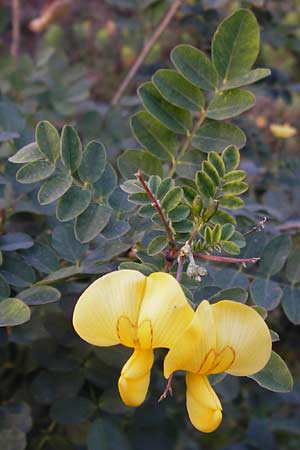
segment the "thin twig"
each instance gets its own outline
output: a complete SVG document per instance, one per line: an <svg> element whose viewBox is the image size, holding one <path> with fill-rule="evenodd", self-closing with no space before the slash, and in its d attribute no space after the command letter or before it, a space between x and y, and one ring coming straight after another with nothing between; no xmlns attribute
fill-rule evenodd
<svg viewBox="0 0 300 450"><path fill-rule="evenodd" d="M117 104L140 67L143 62L155 43L166 28L179 8L181 7L185 0L176 0L171 2L171 6L161 21L153 34L145 44L141 52L130 70L118 89L111 102L113 105Z"/></svg>
<svg viewBox="0 0 300 450"><path fill-rule="evenodd" d="M172 373L168 379L165 389L161 396L160 396L158 400L159 404L162 400L166 399L166 398L169 393L171 397L173 395L172 386L171 387L174 373Z"/></svg>
<svg viewBox="0 0 300 450"><path fill-rule="evenodd" d="M166 231L169 243L172 249L175 248L175 242L172 231L170 227L167 222L167 220L158 201L152 193L151 191L144 180L140 171L138 171L135 175L142 185L151 202L153 206L157 211L159 215L163 225Z"/></svg>
<svg viewBox="0 0 300 450"><path fill-rule="evenodd" d="M257 257L247 258L238 258L222 256L213 255L202 253L193 253L194 258L200 258L206 260L218 262L229 263L243 264L252 263L254 264L260 260L261 259Z"/></svg>
<svg viewBox="0 0 300 450"><path fill-rule="evenodd" d="M19 0L12 0L12 36L11 51L11 55L16 58L17 57L19 52L20 36L20 5Z"/></svg>
<svg viewBox="0 0 300 450"><path fill-rule="evenodd" d="M253 233L253 232L262 231L264 228L264 226L267 221L267 217L264 217L259 223L250 230L244 233L243 236L245 237Z"/></svg>

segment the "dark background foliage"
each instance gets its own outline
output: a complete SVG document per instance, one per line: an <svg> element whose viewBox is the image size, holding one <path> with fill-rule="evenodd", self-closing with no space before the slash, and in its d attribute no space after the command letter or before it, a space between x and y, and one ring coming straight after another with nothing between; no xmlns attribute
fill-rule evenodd
<svg viewBox="0 0 300 450"><path fill-rule="evenodd" d="M237 450L298 450L300 443L300 372L299 335L300 311L299 267L300 193L299 123L300 113L300 0L264 1L189 0L185 2L166 31L153 48L119 105L112 107L110 102L117 88L169 5L168 1L132 0L78 1L42 33L31 33L27 24L37 16L45 2L33 1L21 2L21 28L19 56L15 59L10 53L12 23L10 1L0 1L0 157L1 227L0 246L2 261L0 281L0 298L17 297L31 306L31 320L20 326L0 328L0 450L131 450L198 450L202 449ZM257 66L270 68L273 74L251 88L257 98L256 106L234 122L247 134L247 144L241 151L241 168L247 171L249 190L245 196L246 207L235 216L240 232L246 232L265 216L269 218L264 230L250 235L240 257L262 257L261 263L250 267L204 264L210 275L200 286L190 285L196 303L205 298L222 298L222 289L234 298L238 296L269 311L268 324L282 338L274 343L274 348L286 361L295 380L292 393L274 393L261 388L252 380L228 376L215 387L222 400L224 419L220 428L209 436L194 430L188 420L185 408L184 383L180 373L174 381L174 395L158 405L157 401L165 386L161 370L164 351L156 351L157 365L152 375L149 399L137 411L122 405L116 388L119 371L130 352L123 348L95 348L86 344L77 337L71 326L72 309L77 298L92 279L133 260L132 245L140 241L139 261L163 266L159 255L150 260L145 250L154 234L141 232L150 224L136 215L136 207L116 185L123 180L116 161L125 149L137 147L129 126L129 117L141 108L135 89L158 69L170 67L169 53L174 46L181 43L192 44L208 53L213 33L221 20L240 6L248 7L254 12L261 27L261 49ZM80 243L75 237L73 224L58 222L52 205L41 206L37 199L37 185L18 184L15 177L18 167L7 160L15 151L34 140L34 130L38 120L50 120L60 131L66 123L76 127L84 145L94 138L104 143L109 163L105 180L106 192L99 192L115 212L111 220L92 243ZM286 123L296 128L298 133L290 139L279 139L270 131L270 125ZM182 170L190 170L191 156Z"/></svg>

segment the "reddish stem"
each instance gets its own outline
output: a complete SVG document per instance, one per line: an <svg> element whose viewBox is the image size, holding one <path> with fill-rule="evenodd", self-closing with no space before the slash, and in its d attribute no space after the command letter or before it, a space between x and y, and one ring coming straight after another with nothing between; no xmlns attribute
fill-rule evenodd
<svg viewBox="0 0 300 450"><path fill-rule="evenodd" d="M171 397L173 395L172 386L171 387L174 374L173 372L168 379L165 389L161 396L159 397L158 401L159 403L167 397L168 393L169 393Z"/></svg>
<svg viewBox="0 0 300 450"><path fill-rule="evenodd" d="M238 258L222 256L212 255L207 254L203 253L195 253L192 255L196 258L199 258L211 261L229 263L245 264L250 263L255 263L261 259L256 257L248 258Z"/></svg>
<svg viewBox="0 0 300 450"><path fill-rule="evenodd" d="M142 185L152 204L154 206L158 213L161 220L166 231L169 243L172 249L175 248L175 242L173 236L173 234L167 222L167 220L164 214L158 201L152 193L151 191L144 180L140 171L138 169L138 171L135 175Z"/></svg>
<svg viewBox="0 0 300 450"><path fill-rule="evenodd" d="M243 234L244 238L245 237L253 233L253 232L260 231L264 229L264 226L267 221L267 217L264 217L258 224L248 231Z"/></svg>

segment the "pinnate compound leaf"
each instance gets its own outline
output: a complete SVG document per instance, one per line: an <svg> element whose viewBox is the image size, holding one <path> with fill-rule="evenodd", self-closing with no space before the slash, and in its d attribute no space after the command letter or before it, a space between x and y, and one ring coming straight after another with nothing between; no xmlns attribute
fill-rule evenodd
<svg viewBox="0 0 300 450"><path fill-rule="evenodd" d="M55 288L51 286L37 286L30 288L18 293L18 297L26 304L30 306L46 304L56 302L60 299L61 293Z"/></svg>
<svg viewBox="0 0 300 450"><path fill-rule="evenodd" d="M151 256L157 255L157 254L161 253L164 248L168 245L168 241L166 237L167 236L160 235L162 236L156 236L149 244L147 248L147 253Z"/></svg>
<svg viewBox="0 0 300 450"><path fill-rule="evenodd" d="M212 44L212 56L213 64L224 84L233 79L248 72L254 63L257 57L259 49L259 27L256 19L254 15L251 11L244 9L239 9L221 23L214 36Z"/></svg>
<svg viewBox="0 0 300 450"><path fill-rule="evenodd" d="M60 137L58 132L54 126L50 122L46 121L42 121L38 123L36 130L36 141L39 149L42 154L50 161L55 162L59 158L60 152Z"/></svg>
<svg viewBox="0 0 300 450"><path fill-rule="evenodd" d="M195 134L192 140L192 144L197 148L206 153L213 151L220 153L228 146L232 144L239 148L241 148L245 145L246 141L246 137L242 130L235 125L223 122L220 122L211 120L206 124L199 128L199 129Z"/></svg>
<svg viewBox="0 0 300 450"><path fill-rule="evenodd" d="M67 125L63 127L61 138L61 157L64 164L67 169L71 173L75 172L79 167L81 162L82 156L82 147L81 143L80 138L76 130L70 125Z"/></svg>
<svg viewBox="0 0 300 450"><path fill-rule="evenodd" d="M166 69L161 69L154 74L152 79L155 85L165 99L171 103L181 108L193 111L202 111L205 103L205 98L202 91L198 88L186 80L184 77L174 70Z"/></svg>
<svg viewBox="0 0 300 450"><path fill-rule="evenodd" d="M230 172L234 170L239 166L240 160L240 155L239 151L237 147L233 145L230 145L224 149L222 153L222 158L225 166L226 172Z"/></svg>
<svg viewBox="0 0 300 450"><path fill-rule="evenodd" d="M128 149L120 155L117 162L118 168L122 176L126 179L132 179L134 175L139 169L147 175L154 175L163 176L163 171L161 161L157 157L150 153L146 151L133 149Z"/></svg>
<svg viewBox="0 0 300 450"><path fill-rule="evenodd" d="M23 184L31 184L45 179L52 175L55 170L55 166L47 161L35 161L27 163L19 169L16 175L17 181Z"/></svg>
<svg viewBox="0 0 300 450"><path fill-rule="evenodd" d="M82 181L89 183L94 183L98 181L102 175L104 171L106 163L106 152L104 146L100 142L94 141L90 141L87 145L82 155L82 159L78 171L80 177Z"/></svg>
<svg viewBox="0 0 300 450"><path fill-rule="evenodd" d="M208 107L207 113L207 117L216 120L222 120L234 117L239 115L254 106L256 100L254 95L250 92L242 89L231 89L233 90L221 91L213 98Z"/></svg>
<svg viewBox="0 0 300 450"><path fill-rule="evenodd" d="M263 252L261 260L259 266L259 271L264 274L270 277L274 275L280 271L284 265L289 254L291 243L290 237L282 235L274 238L268 243Z"/></svg>
<svg viewBox="0 0 300 450"><path fill-rule="evenodd" d="M55 173L49 177L41 187L38 193L38 199L41 205L46 205L51 203L55 201L68 191L72 184L73 178L69 175L65 173Z"/></svg>
<svg viewBox="0 0 300 450"><path fill-rule="evenodd" d="M77 186L72 186L59 200L57 205L56 212L57 218L61 221L68 221L73 219L78 216L86 210L90 203L91 197L91 192L83 189Z"/></svg>
<svg viewBox="0 0 300 450"><path fill-rule="evenodd" d="M232 79L225 84L221 85L221 90L224 90L236 88L248 85L260 80L270 75L271 71L268 69L263 68L259 68L257 69L251 70L237 77Z"/></svg>
<svg viewBox="0 0 300 450"><path fill-rule="evenodd" d="M266 366L259 372L248 377L258 382L257 383L261 386L266 389L270 390L274 392L288 392L292 390L293 384L293 380L288 368L286 364L280 356L276 353L273 350L271 356Z"/></svg>
<svg viewBox="0 0 300 450"><path fill-rule="evenodd" d="M291 322L296 325L300 325L300 287L297 288L292 286L286 286L283 290L283 294L281 303L284 311L286 315Z"/></svg>
<svg viewBox="0 0 300 450"><path fill-rule="evenodd" d="M202 52L196 48L190 45L178 45L171 51L171 60L178 71L189 81L199 88L210 91L214 90L218 81L217 74L209 58Z"/></svg>
<svg viewBox="0 0 300 450"><path fill-rule="evenodd" d="M7 298L0 302L0 327L13 326L19 325L26 322L30 319L30 315L31 315L29 307L25 303L20 300L16 298Z"/></svg>
<svg viewBox="0 0 300 450"><path fill-rule="evenodd" d="M165 100L152 82L146 82L138 89L139 96L145 108L158 120L169 129L174 132L180 134L184 134L192 127L192 118L189 112L172 104Z"/></svg>
<svg viewBox="0 0 300 450"><path fill-rule="evenodd" d="M105 205L99 205L95 203L91 203L85 211L81 215L77 217L75 225L75 235L78 240L83 243L87 243L96 237L105 227L108 223L111 215L111 209Z"/></svg>
<svg viewBox="0 0 300 450"><path fill-rule="evenodd" d="M29 162L31 162L44 159L46 157L40 151L36 143L35 142L27 145L19 150L19 151L9 158L9 161L13 163L21 164Z"/></svg>

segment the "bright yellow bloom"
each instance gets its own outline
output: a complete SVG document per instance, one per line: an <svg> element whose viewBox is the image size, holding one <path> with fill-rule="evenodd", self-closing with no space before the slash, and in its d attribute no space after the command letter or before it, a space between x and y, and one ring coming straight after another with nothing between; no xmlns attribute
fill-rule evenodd
<svg viewBox="0 0 300 450"><path fill-rule="evenodd" d="M279 124L271 124L270 127L270 129L273 135L278 138L282 138L285 139L293 137L297 134L297 129L293 127L288 124L281 125Z"/></svg>
<svg viewBox="0 0 300 450"><path fill-rule="evenodd" d="M166 356L164 364L164 374L167 379L176 370L187 370L186 378L187 392L187 409L191 421L196 428L203 432L212 432L218 427L222 419L222 409L219 399L211 386L207 377L210 374L225 372L232 375L243 376L254 374L263 368L270 358L272 342L269 330L261 316L251 307L236 302L224 300L212 305L205 301L200 304L195 313L193 320Z"/></svg>
<svg viewBox="0 0 300 450"><path fill-rule="evenodd" d="M163 347L170 348L178 337L192 320L195 313L188 303L179 283L171 275L164 273L154 273L147 277L135 270L123 270L110 273L97 280L86 289L79 299L75 307L73 318L74 329L85 341L98 346L111 346L119 344L134 348L133 354L123 367L118 385L121 397L128 406L138 406L143 402L146 396L150 379L150 372L154 361L153 348Z"/></svg>

